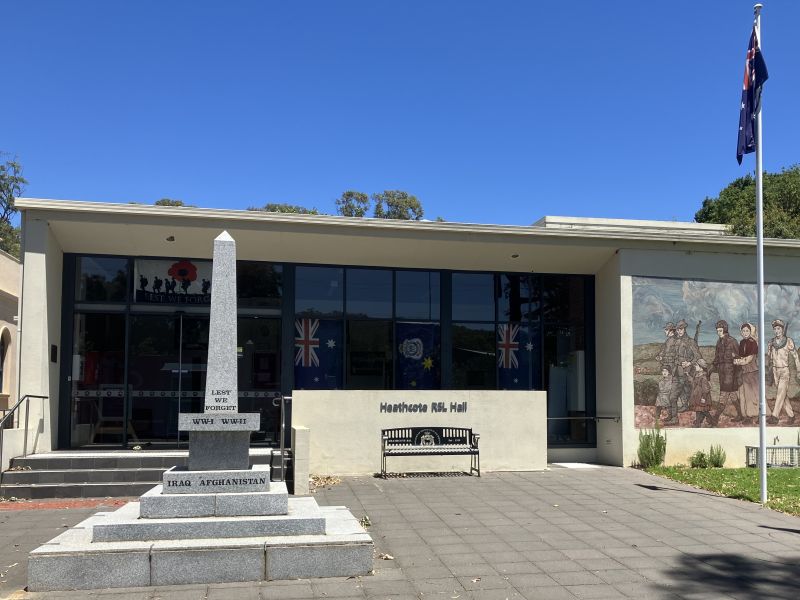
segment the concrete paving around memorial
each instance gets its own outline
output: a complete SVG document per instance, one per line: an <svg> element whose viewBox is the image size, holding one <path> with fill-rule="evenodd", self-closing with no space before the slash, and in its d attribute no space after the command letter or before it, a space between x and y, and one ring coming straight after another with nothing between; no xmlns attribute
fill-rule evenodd
<svg viewBox="0 0 800 600"><path fill-rule="evenodd" d="M634 470L605 467L581 469L553 467L546 472L485 473L483 477L451 476L392 478L351 477L315 493L321 505L346 505L358 519L368 515L376 548L374 576L241 584L206 585L81 592L23 593L27 552L99 509L91 508L52 510L0 510L0 597L27 599L198 599L381 598L402 599L533 598L715 598L800 598L800 519L744 502L721 497Z"/></svg>

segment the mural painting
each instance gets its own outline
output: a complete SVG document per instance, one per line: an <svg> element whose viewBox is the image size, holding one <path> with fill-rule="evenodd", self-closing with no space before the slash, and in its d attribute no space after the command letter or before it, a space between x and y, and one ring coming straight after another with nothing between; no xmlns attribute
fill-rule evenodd
<svg viewBox="0 0 800 600"><path fill-rule="evenodd" d="M661 427L750 427L758 425L758 362L764 359L766 368L767 424L774 426L800 426L800 359L794 337L800 341L800 286L771 284L765 286L767 348L759 353L757 323L758 305L755 285L729 282L633 277L633 357L635 424L637 428L651 428L658 422Z"/></svg>

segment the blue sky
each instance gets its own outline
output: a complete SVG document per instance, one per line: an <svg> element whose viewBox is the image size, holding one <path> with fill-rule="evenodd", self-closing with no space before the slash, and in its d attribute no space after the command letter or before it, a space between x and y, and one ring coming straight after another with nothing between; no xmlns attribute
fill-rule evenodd
<svg viewBox="0 0 800 600"><path fill-rule="evenodd" d="M165 196L208 207L244 208L269 202L297 203L333 214L335 198L348 188L370 193L388 189L405 189L421 198L427 218L486 223L529 224L545 214L690 221L704 199L755 167L752 154L738 167L735 152L743 64L752 18L752 2L738 0L647 2L513 2L423 1L218 2L199 1L75 2L6 0L3 4L3 47L5 82L0 123L0 150L17 155L30 182L26 196L120 202L151 202ZM767 0L763 13L763 50L771 76L764 91L764 166L771 171L800 162L800 138L799 1Z"/></svg>

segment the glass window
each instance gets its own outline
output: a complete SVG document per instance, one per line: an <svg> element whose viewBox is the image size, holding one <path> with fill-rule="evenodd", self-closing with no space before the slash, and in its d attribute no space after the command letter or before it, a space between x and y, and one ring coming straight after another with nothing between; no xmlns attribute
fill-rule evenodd
<svg viewBox="0 0 800 600"><path fill-rule="evenodd" d="M453 320L464 320L487 321L495 319L495 307L494 300L495 296L494 279L493 274L479 274L453 273L452 278L452 301L453 307L452 316Z"/></svg>
<svg viewBox="0 0 800 600"><path fill-rule="evenodd" d="M211 300L212 262L207 260L179 259L136 259L134 263L134 301L138 303L157 304L180 304L209 306Z"/></svg>
<svg viewBox="0 0 800 600"><path fill-rule="evenodd" d="M282 289L282 266L265 262L245 261L237 261L237 303L239 307L254 307L279 309L281 305Z"/></svg>
<svg viewBox="0 0 800 600"><path fill-rule="evenodd" d="M342 389L343 364L342 360L343 350L343 321L309 318L300 318L295 320L294 366L294 389Z"/></svg>
<svg viewBox="0 0 800 600"><path fill-rule="evenodd" d="M125 394L124 384L125 372L125 314L76 314L74 321L74 342L72 354L71 393L71 445L75 447L93 443L122 444L125 422L124 410Z"/></svg>
<svg viewBox="0 0 800 600"><path fill-rule="evenodd" d="M500 389L519 390L531 389L532 377L533 358L536 354L528 328L518 323L502 323L497 325L497 351L498 381Z"/></svg>
<svg viewBox="0 0 800 600"><path fill-rule="evenodd" d="M279 391L281 382L281 324L280 319L258 317L239 317L237 324L239 413L260 413L260 429L253 433L252 441L278 443L280 427L280 408L273 405L272 400L265 392Z"/></svg>
<svg viewBox="0 0 800 600"><path fill-rule="evenodd" d="M537 317L539 303L539 288L535 283L537 278L526 275L502 274L500 278L500 286L498 298L498 318L502 321L522 321Z"/></svg>
<svg viewBox="0 0 800 600"><path fill-rule="evenodd" d="M396 288L395 292L396 302L396 317L402 319L431 320L435 321L440 319L440 276L438 272L426 271L396 271Z"/></svg>
<svg viewBox="0 0 800 600"><path fill-rule="evenodd" d="M542 306L543 318L547 321L579 323L584 323L584 294L586 278L582 276L556 275L543 275L542 280Z"/></svg>
<svg viewBox="0 0 800 600"><path fill-rule="evenodd" d="M567 443L589 443L590 423L577 417L593 416L593 412L587 405L586 389L585 344L583 327L551 325L544 327L544 373L548 407L548 439L550 444Z"/></svg>
<svg viewBox="0 0 800 600"><path fill-rule="evenodd" d="M454 323L452 327L453 353L453 389L496 389L496 335L494 323L476 324Z"/></svg>
<svg viewBox="0 0 800 600"><path fill-rule="evenodd" d="M85 256L77 258L76 300L81 301L114 302L122 302L126 300L128 262L126 258L108 257L94 257Z"/></svg>
<svg viewBox="0 0 800 600"><path fill-rule="evenodd" d="M347 325L347 389L391 389L393 373L392 364L392 323L387 321L350 321Z"/></svg>
<svg viewBox="0 0 800 600"><path fill-rule="evenodd" d="M349 317L392 318L392 272L388 270L366 269L347 269L346 276L346 295L347 313Z"/></svg>
<svg viewBox="0 0 800 600"><path fill-rule="evenodd" d="M395 328L398 351L397 358L396 389L441 389L441 370L440 327L438 323L422 322L396 322Z"/></svg>
<svg viewBox="0 0 800 600"><path fill-rule="evenodd" d="M341 316L343 311L343 269L330 267L297 267L295 279L295 314L303 314L311 316Z"/></svg>

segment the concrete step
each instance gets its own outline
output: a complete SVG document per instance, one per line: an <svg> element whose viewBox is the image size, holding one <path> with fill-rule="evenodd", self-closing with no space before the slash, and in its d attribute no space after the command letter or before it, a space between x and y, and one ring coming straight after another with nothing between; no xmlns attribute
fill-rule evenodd
<svg viewBox="0 0 800 600"><path fill-rule="evenodd" d="M234 538L250 538L276 536L325 535L325 518L316 502L313 498L294 498L288 501L288 514L265 516L226 516L171 518L140 518L140 506L138 502L131 502L111 514L106 523L98 523L93 530L92 542L114 542L172 540L188 540Z"/></svg>
<svg viewBox="0 0 800 600"><path fill-rule="evenodd" d="M158 468L124 468L102 469L69 469L8 471L3 474L2 483L6 485L15 484L49 484L72 483L110 483L133 482L160 482L166 468L160 467Z"/></svg>
<svg viewBox="0 0 800 600"><path fill-rule="evenodd" d="M148 451L113 450L109 451L56 451L11 459L11 468L3 473L0 488L0 496L30 499L55 498L122 497L137 496L161 483L163 472L174 466L187 466L188 450ZM271 465L271 480L282 481L280 451L269 448L250 448L250 458L252 465ZM291 454L287 449L286 479L293 490Z"/></svg>
<svg viewBox="0 0 800 600"><path fill-rule="evenodd" d="M14 497L26 499L67 498L125 497L132 497L139 496L155 486L158 482L122 482L110 483L104 482L102 483L64 483L42 484L13 484L0 486L0 496L7 497Z"/></svg>
<svg viewBox="0 0 800 600"><path fill-rule="evenodd" d="M186 466L188 461L186 454L149 453L143 452L113 453L95 453L83 455L79 453L61 453L57 452L33 455L24 458L20 457L12 459L11 467L27 467L33 470L82 469L112 469L159 468L167 469L173 466ZM250 459L253 464L270 464L273 460L271 454L251 453Z"/></svg>

